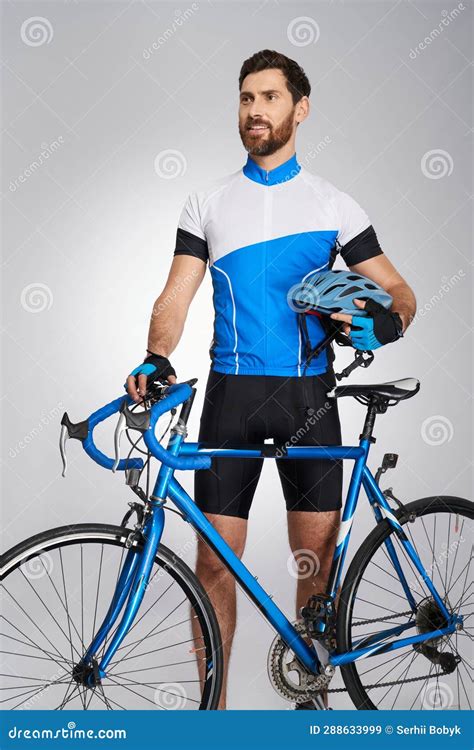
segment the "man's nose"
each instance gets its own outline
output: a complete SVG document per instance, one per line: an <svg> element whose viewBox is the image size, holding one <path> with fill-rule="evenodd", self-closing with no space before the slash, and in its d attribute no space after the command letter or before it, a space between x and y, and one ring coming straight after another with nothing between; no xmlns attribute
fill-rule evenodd
<svg viewBox="0 0 474 750"><path fill-rule="evenodd" d="M263 109L260 101L254 100L250 106L248 114L251 119L263 118Z"/></svg>

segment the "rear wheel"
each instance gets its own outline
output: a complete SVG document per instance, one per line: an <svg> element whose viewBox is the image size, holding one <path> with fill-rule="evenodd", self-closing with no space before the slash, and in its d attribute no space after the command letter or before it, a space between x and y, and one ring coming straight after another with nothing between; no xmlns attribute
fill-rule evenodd
<svg viewBox="0 0 474 750"><path fill-rule="evenodd" d="M425 643L423 648L411 645L383 654L376 654L341 667L343 679L352 700L358 709L444 709L471 709L473 666L472 521L474 513L474 503L455 497L433 497L419 500L406 506L406 512L399 511L395 514L449 611L464 616L462 628L449 635ZM411 627L399 635L399 639L444 627L444 618L393 529L386 520L374 528L353 558L343 585L338 611L337 640L339 654L350 650L364 639L400 624L411 622ZM416 603L416 611L412 611L385 544L390 539Z"/></svg>
<svg viewBox="0 0 474 750"><path fill-rule="evenodd" d="M142 709L147 710L216 709L222 684L223 661L219 628L214 611L202 586L190 568L162 544L158 549L145 596L135 620L108 667L106 676L99 685L89 688L75 679L73 672L100 625L110 604L119 574L127 553L125 543L130 530L113 526L85 524L58 528L31 538L13 548L0 558L0 577L3 596L1 620L2 680L0 703L3 709ZM113 633L114 627L96 657L98 663ZM193 619L197 624L198 636L194 638L191 626ZM201 678L198 672L198 659L201 667Z"/></svg>

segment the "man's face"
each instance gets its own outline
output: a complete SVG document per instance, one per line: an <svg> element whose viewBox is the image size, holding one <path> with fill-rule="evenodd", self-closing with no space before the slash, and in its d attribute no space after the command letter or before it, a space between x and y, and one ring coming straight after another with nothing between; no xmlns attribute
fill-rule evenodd
<svg viewBox="0 0 474 750"><path fill-rule="evenodd" d="M296 107L293 103L292 97L287 87L284 74L279 69L270 69L250 74L243 80L240 94L239 117L239 131L244 147L250 155L256 155L265 156L273 154L288 142L296 129Z"/></svg>

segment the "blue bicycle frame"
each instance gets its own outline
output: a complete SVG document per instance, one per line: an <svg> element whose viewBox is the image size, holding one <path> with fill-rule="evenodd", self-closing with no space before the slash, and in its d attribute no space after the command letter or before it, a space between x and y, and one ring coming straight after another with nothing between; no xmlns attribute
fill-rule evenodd
<svg viewBox="0 0 474 750"><path fill-rule="evenodd" d="M98 665L99 677L105 677L108 665L128 632L144 596L164 527L164 505L168 497L215 553L286 644L309 672L319 675L322 666L315 649L306 642L257 580L210 523L174 476L175 470L209 468L212 457L245 458L352 460L354 464L325 595L334 603L340 582L361 487L366 493L377 523L386 519L395 531L409 558L420 575L446 620L446 627L429 632L397 639L404 632L416 627L416 603L390 537L384 542L386 550L402 585L412 617L404 624L398 624L355 643L350 651L343 653L330 652L327 664L335 667L377 654L391 651L453 633L462 617L450 614L367 465L371 439L361 437L358 446L297 446L272 451L267 444L244 447L211 447L206 443L185 443L187 417L195 391L184 383L169 387L166 397L151 407L149 424L144 434L145 443L152 455L162 462L149 502L150 510L143 529L143 544L133 544L128 551L109 610L82 660L82 664L90 664L122 611L122 618ZM92 430L101 421L130 403L129 397L121 397L96 412L83 424L88 426L83 446L90 457L106 468L122 470L144 466L141 459L113 461L98 450L92 438ZM159 416L180 404L187 407L186 419L181 415L165 450L156 438L155 427ZM323 623L319 632L325 632Z"/></svg>

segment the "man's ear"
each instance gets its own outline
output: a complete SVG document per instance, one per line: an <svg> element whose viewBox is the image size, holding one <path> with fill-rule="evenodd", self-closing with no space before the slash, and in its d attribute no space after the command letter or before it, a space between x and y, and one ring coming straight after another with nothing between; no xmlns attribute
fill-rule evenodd
<svg viewBox="0 0 474 750"><path fill-rule="evenodd" d="M299 110L298 115L301 115L301 120L297 120L297 125L304 120L308 116L309 112L309 101L308 97L304 96L298 101L297 106Z"/></svg>

